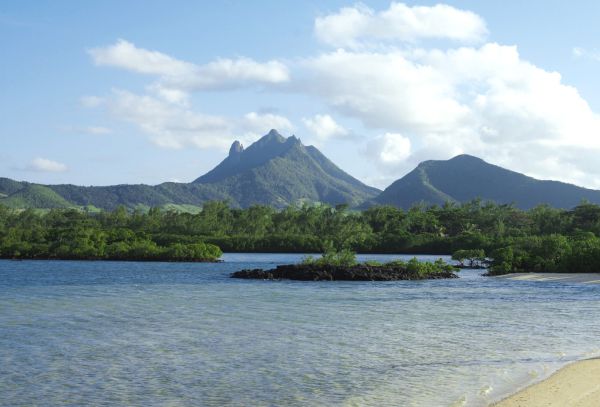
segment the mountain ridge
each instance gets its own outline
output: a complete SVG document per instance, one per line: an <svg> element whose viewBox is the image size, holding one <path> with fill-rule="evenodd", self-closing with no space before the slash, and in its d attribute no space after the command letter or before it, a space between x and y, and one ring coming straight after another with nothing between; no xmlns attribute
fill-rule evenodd
<svg viewBox="0 0 600 407"><path fill-rule="evenodd" d="M121 205L132 208L173 205L190 205L201 206L204 202L214 200L228 201L232 206L247 207L256 204L268 205L280 208L302 202L319 202L333 205L345 203L355 206L375 197L381 191L366 185L339 168L313 146L305 146L294 135L286 138L273 129L246 149L237 140L232 144L227 157L213 169L189 183L178 183L168 182L152 186L143 184L125 184L110 186L78 186L70 184L49 185L33 184L0 178L0 203L15 207L19 202L28 207L50 208L61 207L92 207L111 210ZM46 193L28 200L23 197L12 199L12 195L22 190L28 185L39 185L46 188Z"/></svg>
<svg viewBox="0 0 600 407"><path fill-rule="evenodd" d="M502 204L513 204L525 210L541 203L560 208L574 207L584 200L600 204L600 191L585 188L557 181L541 180L492 164L472 155L462 154L447 160L425 160L404 176L395 181L383 191L366 185L338 167L314 146L305 146L296 136L284 137L274 129L246 148L238 141L233 142L226 157L211 170L189 183L165 182L154 186L142 184L124 184L109 186L80 186L69 184L45 185L0 178L0 204L18 208L96 208L112 210L121 205L131 208L168 207L198 208L208 201L228 201L233 207L246 207L256 204L268 205L278 208L301 203L348 204L352 207L365 208L375 204L396 206L406 209L418 203L442 205L446 202L461 203L477 198Z"/></svg>

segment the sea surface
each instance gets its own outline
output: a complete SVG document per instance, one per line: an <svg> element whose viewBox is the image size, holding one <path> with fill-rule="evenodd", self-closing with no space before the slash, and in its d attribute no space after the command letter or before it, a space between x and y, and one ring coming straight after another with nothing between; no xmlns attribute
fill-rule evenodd
<svg viewBox="0 0 600 407"><path fill-rule="evenodd" d="M79 406L84 405L195 406L481 406L545 376L570 361L600 354L600 285L516 281L483 277L480 271L460 271L461 279L389 282L309 282L240 280L228 278L231 272L244 268L262 268L299 261L303 255L271 254L225 254L223 264L47 261L0 261L0 406ZM360 256L364 259L390 259L408 256ZM418 256L429 261L440 256Z"/></svg>

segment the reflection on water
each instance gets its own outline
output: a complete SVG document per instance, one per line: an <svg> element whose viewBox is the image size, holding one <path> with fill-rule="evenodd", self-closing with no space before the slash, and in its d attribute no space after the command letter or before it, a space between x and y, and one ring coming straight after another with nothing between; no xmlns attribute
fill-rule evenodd
<svg viewBox="0 0 600 407"><path fill-rule="evenodd" d="M460 279L408 282L278 282L229 279L229 273L239 269L297 261L302 255L229 254L221 264L197 264L104 262L0 262L0 405L240 405L480 406L526 382L541 378L565 362L599 352L600 286L503 280L479 277L480 271L462 271ZM386 260L391 256L367 256Z"/></svg>

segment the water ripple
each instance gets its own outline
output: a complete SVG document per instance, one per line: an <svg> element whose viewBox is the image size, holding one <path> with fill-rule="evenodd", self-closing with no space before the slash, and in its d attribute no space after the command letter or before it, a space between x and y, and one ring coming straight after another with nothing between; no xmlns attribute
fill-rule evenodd
<svg viewBox="0 0 600 407"><path fill-rule="evenodd" d="M600 352L598 286L511 281L480 277L478 272L462 271L462 279L413 282L343 282L241 281L227 278L233 270L297 261L302 255L226 255L226 263L206 264L90 262L0 262L0 406L48 405L241 406L370 406L480 406L522 384L548 374L563 363Z"/></svg>

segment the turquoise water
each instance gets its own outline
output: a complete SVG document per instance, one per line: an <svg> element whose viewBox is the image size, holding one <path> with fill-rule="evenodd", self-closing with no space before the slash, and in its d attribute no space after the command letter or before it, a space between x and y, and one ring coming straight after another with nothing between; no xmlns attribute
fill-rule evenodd
<svg viewBox="0 0 600 407"><path fill-rule="evenodd" d="M528 382L540 379L569 361L600 353L600 286L518 281L480 277L480 271L462 271L460 279L411 282L310 282L237 280L228 278L229 272L249 267L266 267L300 260L301 255L228 254L220 264L93 262L0 261L0 405L13 406L29 405L246 406L482 406ZM403 256L366 256L370 258L395 258Z"/></svg>

